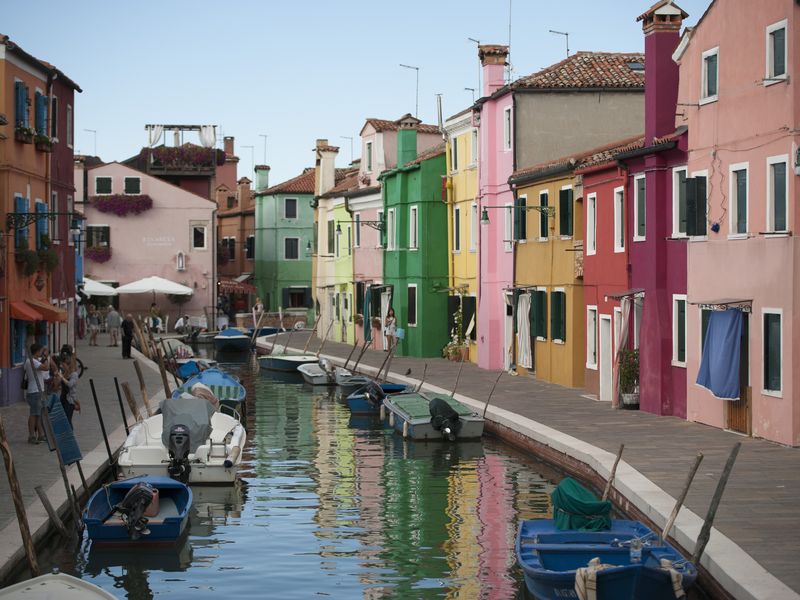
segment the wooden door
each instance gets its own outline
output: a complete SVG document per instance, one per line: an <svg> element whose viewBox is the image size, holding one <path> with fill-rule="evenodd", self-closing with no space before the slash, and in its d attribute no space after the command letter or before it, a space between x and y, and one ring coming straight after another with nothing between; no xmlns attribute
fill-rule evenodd
<svg viewBox="0 0 800 600"><path fill-rule="evenodd" d="M727 428L736 432L748 435L752 433L751 423L752 409L751 405L752 395L752 390L749 379L749 313L743 313L742 334L740 352L740 399L734 402L730 401L726 402L727 412Z"/></svg>

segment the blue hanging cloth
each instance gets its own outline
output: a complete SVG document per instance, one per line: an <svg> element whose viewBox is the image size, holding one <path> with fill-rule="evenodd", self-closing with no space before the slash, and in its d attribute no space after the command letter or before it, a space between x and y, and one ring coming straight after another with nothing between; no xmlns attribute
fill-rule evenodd
<svg viewBox="0 0 800 600"><path fill-rule="evenodd" d="M737 309L730 309L725 311L714 311L710 314L702 357L696 383L712 392L715 397L726 400L738 400L740 396L740 355L743 313Z"/></svg>
<svg viewBox="0 0 800 600"><path fill-rule="evenodd" d="M364 302L363 315L364 341L367 342L372 342L372 329L370 313L371 286L366 286Z"/></svg>

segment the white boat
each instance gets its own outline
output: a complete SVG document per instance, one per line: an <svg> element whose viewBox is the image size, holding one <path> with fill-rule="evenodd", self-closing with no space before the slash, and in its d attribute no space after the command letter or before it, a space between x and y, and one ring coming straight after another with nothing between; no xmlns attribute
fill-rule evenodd
<svg viewBox="0 0 800 600"><path fill-rule="evenodd" d="M117 460L122 476L126 478L142 475L164 475L190 484L222 484L234 482L241 462L241 452L246 442L246 430L237 418L220 412L208 411L209 403L184 393L180 398L172 398L162 403L162 412L133 426ZM188 418L185 417L193 403L198 407ZM166 417L167 429L165 434L163 422Z"/></svg>
<svg viewBox="0 0 800 600"><path fill-rule="evenodd" d="M87 581L62 573L47 574L4 588L0 590L0 600L48 600L52 599L67 600L117 600L114 595Z"/></svg>
<svg viewBox="0 0 800 600"><path fill-rule="evenodd" d="M281 353L277 354L273 353L268 355L259 357L259 363L262 368L269 370L291 372L296 372L301 365L317 363L319 359L316 354L285 354Z"/></svg>
<svg viewBox="0 0 800 600"><path fill-rule="evenodd" d="M305 382L315 386L328 386L337 385L337 381L342 378L352 375L350 371L340 367L335 367L328 361L323 359L316 363L309 363L300 365L297 369L301 374Z"/></svg>

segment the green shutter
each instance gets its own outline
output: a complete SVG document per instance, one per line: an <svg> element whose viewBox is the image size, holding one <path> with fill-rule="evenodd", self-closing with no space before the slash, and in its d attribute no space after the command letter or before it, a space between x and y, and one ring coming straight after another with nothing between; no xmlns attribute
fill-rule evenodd
<svg viewBox="0 0 800 600"><path fill-rule="evenodd" d="M560 235L567 236L573 236L573 190L571 189L562 189L559 193L559 227Z"/></svg>
<svg viewBox="0 0 800 600"><path fill-rule="evenodd" d="M644 177L636 180L636 203L637 209L636 236L644 238L646 234L646 181Z"/></svg>
<svg viewBox="0 0 800 600"><path fill-rule="evenodd" d="M556 292L550 292L550 299L551 304L550 313L550 327L552 339L560 339L560 308L561 306Z"/></svg>
<svg viewBox="0 0 800 600"><path fill-rule="evenodd" d="M548 238L548 216L545 210L540 213L540 238ZM549 201L548 194L546 193L541 195L540 196L540 207L549 207Z"/></svg>
<svg viewBox="0 0 800 600"><path fill-rule="evenodd" d="M734 172L736 188L736 233L747 233L747 170L742 169Z"/></svg>
<svg viewBox="0 0 800 600"><path fill-rule="evenodd" d="M560 339L566 343L566 292L560 292ZM571 190L570 195L571 197Z"/></svg>
<svg viewBox="0 0 800 600"><path fill-rule="evenodd" d="M772 170L773 194L774 226L772 231L785 231L787 228L787 213L786 190L786 163L776 163L771 166Z"/></svg>
<svg viewBox="0 0 800 600"><path fill-rule="evenodd" d="M764 340L763 344L764 352L764 389L772 391L781 391L781 315L773 313L766 313L764 316Z"/></svg>
<svg viewBox="0 0 800 600"><path fill-rule="evenodd" d="M772 42L772 50L773 58L772 73L769 74L773 77L781 76L786 74L785 53L785 39L786 29L782 28L771 32Z"/></svg>
<svg viewBox="0 0 800 600"><path fill-rule="evenodd" d="M685 300L678 300L676 308L677 310L677 357L678 362L685 362L686 358L686 304Z"/></svg>

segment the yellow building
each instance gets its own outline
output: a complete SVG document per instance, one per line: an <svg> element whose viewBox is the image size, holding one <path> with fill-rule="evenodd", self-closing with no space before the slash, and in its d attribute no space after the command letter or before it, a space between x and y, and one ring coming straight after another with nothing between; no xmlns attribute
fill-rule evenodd
<svg viewBox="0 0 800 600"><path fill-rule="evenodd" d="M557 162L517 170L508 181L515 195L514 225L515 255L515 289L511 299L516 308L515 330L516 334L515 361L519 373L533 372L538 379L570 387L583 387L585 367L585 324L582 276L583 238L582 190L573 174L576 158L568 158Z"/></svg>
<svg viewBox="0 0 800 600"><path fill-rule="evenodd" d="M447 199L448 205L449 291L448 314L451 336L454 325L454 316L460 305L462 310L462 333L469 346L469 360L477 363L477 317L479 222L477 198L478 194L478 132L473 123L473 115L471 107L449 118L445 124L447 139Z"/></svg>

